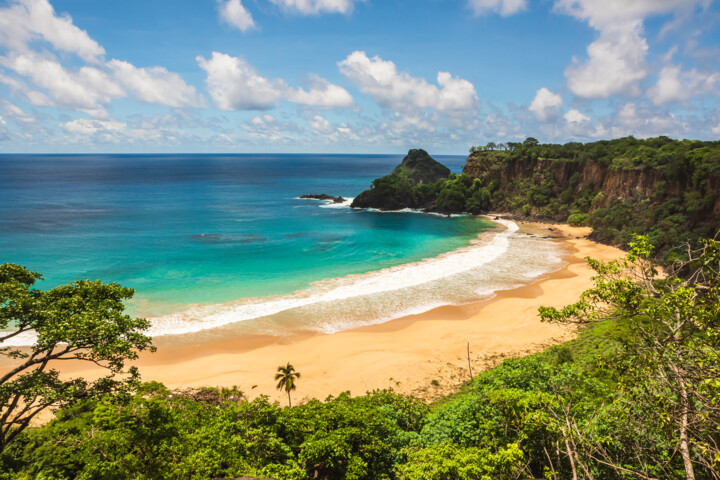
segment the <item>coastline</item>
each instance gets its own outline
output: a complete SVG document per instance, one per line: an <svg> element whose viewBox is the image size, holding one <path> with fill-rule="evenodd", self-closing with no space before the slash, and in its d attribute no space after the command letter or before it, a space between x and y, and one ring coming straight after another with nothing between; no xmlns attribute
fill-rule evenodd
<svg viewBox="0 0 720 480"><path fill-rule="evenodd" d="M582 291L590 287L592 272L583 261L586 256L606 260L623 256L623 251L586 239L591 229L561 225L517 221L523 232L549 235L565 246L565 267L541 277L524 286L496 292L494 298L466 305L439 307L424 313L403 317L380 324L365 326L332 334L310 333L290 337L248 336L192 345L173 346L170 339L157 338L158 353L144 354L136 363L144 381L159 381L174 389L205 386L238 386L250 399L262 394L284 403L286 397L276 390L273 379L277 366L290 361L302 375L294 395L295 401L328 397L348 390L356 396L372 389L388 388L430 400L454 391L469 378L467 364L467 344L470 343L470 355L474 373L493 366L504 358L526 355L573 338L575 327L542 324L537 315L538 306L562 306L576 300ZM98 371L77 364L64 366L63 373L93 378Z"/></svg>

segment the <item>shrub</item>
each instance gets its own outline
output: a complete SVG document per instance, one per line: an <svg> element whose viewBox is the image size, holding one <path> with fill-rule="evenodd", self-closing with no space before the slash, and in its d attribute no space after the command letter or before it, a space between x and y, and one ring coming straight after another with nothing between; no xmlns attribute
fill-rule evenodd
<svg viewBox="0 0 720 480"><path fill-rule="evenodd" d="M572 226L590 226L591 218L589 214L583 213L576 213L570 215L567 220L567 223Z"/></svg>

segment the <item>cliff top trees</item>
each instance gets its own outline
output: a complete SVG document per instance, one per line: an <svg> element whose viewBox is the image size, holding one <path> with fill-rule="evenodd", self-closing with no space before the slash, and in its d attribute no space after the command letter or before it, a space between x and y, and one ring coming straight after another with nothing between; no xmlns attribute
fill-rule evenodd
<svg viewBox="0 0 720 480"><path fill-rule="evenodd" d="M31 423L39 413L49 407L57 407L96 393L113 391L132 385L139 375L134 368L124 371L125 361L137 358L137 351L152 349L150 337L141 333L149 327L147 320L125 316L123 301L132 297L134 291L116 284L103 284L98 281L77 281L45 291L35 288L35 281L43 279L40 274L14 264L2 264L0 268L0 355L8 359L10 366L0 371L0 451ZM55 368L63 360L77 360L93 363L107 370L109 374L95 381L87 381L81 378L63 379ZM35 335L35 343L31 347L15 348L10 345L23 335ZM122 380L114 379L117 374L127 374Z"/></svg>

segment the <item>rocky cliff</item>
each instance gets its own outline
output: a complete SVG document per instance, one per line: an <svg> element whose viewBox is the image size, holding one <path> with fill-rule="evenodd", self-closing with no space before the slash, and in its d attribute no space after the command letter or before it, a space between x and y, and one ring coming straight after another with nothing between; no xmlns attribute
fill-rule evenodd
<svg viewBox="0 0 720 480"><path fill-rule="evenodd" d="M391 174L375 180L372 184L370 189L363 192L356 197L351 204L351 208L376 208L382 210L396 210L406 208L424 208L427 202L425 198L417 193L422 189L416 187L430 185L447 178L451 173L449 169L435 160L425 151L421 149L411 149L398 166L393 170Z"/></svg>
<svg viewBox="0 0 720 480"><path fill-rule="evenodd" d="M720 228L720 142L682 141L661 137L642 140L627 138L589 143L543 144L527 141L502 151L473 147L461 175L451 173L421 150L412 150L392 174L375 180L371 188L357 197L351 206L358 208L372 207L387 210L411 208L444 213L503 211L528 218L551 220L592 226L594 239L617 245L627 245L635 234L645 234L666 258L671 246L715 235Z"/></svg>
<svg viewBox="0 0 720 480"><path fill-rule="evenodd" d="M666 170L641 166L623 169L613 169L592 160L584 161L543 160L535 158L522 158L504 162L488 161L487 154L480 152L468 157L462 172L489 185L495 182L493 189L507 199L516 198L530 188L536 188L551 179L555 192L568 192L575 196L579 195L584 191L592 191L594 195L588 213L606 207L615 202L638 201L646 201L652 203L662 203L670 199L681 199L685 193L693 192L700 197L712 196L714 200L702 210L711 215L720 213L720 175L712 175L701 182L693 182L694 178L686 174L681 174L673 178ZM532 213L563 220L564 210L558 215L542 215L542 205L535 205L530 208Z"/></svg>

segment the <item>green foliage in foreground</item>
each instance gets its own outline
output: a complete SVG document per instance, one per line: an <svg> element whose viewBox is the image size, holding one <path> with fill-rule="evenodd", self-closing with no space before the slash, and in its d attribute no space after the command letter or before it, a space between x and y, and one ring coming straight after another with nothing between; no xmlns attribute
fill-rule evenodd
<svg viewBox="0 0 720 480"><path fill-rule="evenodd" d="M48 408L66 405L79 399L111 392L120 392L137 387L137 372L132 368L125 371L125 361L137 358L138 351L153 349L150 338L142 333L150 327L146 319L134 318L124 314L124 302L132 297L134 290L115 284L104 284L99 281L77 281L44 291L35 286L36 281L43 279L40 274L14 264L1 264L0 269L0 346L20 335L33 334L36 338L35 344L26 350L7 346L0 348L0 358L10 366L0 374L0 452L26 428L36 416ZM105 369L107 375L91 382L81 378L62 378L56 368L60 361L92 362Z"/></svg>
<svg viewBox="0 0 720 480"><path fill-rule="evenodd" d="M0 478L87 479L200 479L248 475L284 479L545 479L720 478L720 267L720 244L710 241L685 264L665 278L658 277L647 239L639 238L625 260L607 263L590 261L597 274L595 286L576 303L563 309L540 309L544 320L586 324L578 339L526 358L509 360L481 374L458 393L430 405L385 390L353 398L346 394L285 409L263 397L248 401L235 389L172 392L159 384L146 384L132 396L120 395L82 400L61 410L55 420L41 428L27 430L0 455Z"/></svg>

